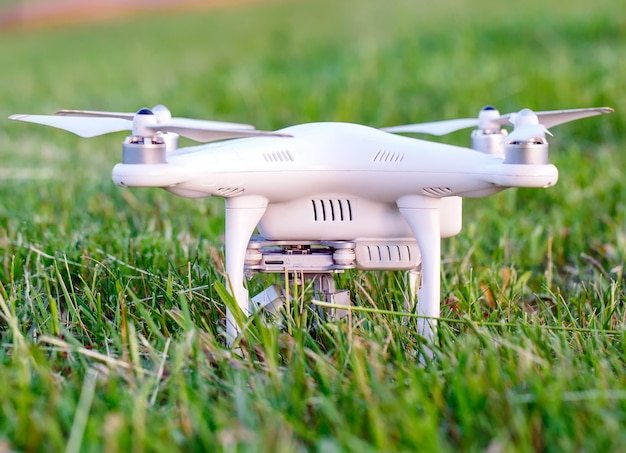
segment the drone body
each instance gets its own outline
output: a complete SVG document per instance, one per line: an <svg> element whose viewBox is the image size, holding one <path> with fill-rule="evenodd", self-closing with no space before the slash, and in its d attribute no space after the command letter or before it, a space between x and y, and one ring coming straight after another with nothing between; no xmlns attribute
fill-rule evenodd
<svg viewBox="0 0 626 453"><path fill-rule="evenodd" d="M439 313L440 293L440 238L457 235L461 231L462 198L489 196L510 187L550 187L558 181L558 171L548 160L544 123L555 125L566 121L612 111L606 108L537 113L524 110L518 114L501 116L494 108L485 108L478 119L457 120L389 128L388 132L348 123L316 123L293 126L273 133L257 131L247 126L227 123L207 125L186 120L173 125L171 115L160 121L151 111L141 110L133 118L132 125L119 126L120 118L105 124L105 118L88 118L105 115L97 112L73 112L81 117L16 116L12 118L60 127L85 135L85 130L75 131L77 120L89 129L91 120L98 120L104 129L130 127L134 134L125 140L123 162L113 168L113 181L122 187L160 187L182 197L195 198L210 196L224 197L226 206L225 250L228 285L237 303L246 315L254 311L244 282L247 269L259 269L262 254L251 239L256 228L264 240L288 246L290 251L278 261L264 261L265 271L272 271L272 263L279 263L278 271L297 271L304 261L284 259L301 245L322 244L332 247L331 264L317 265L310 273L351 268L363 269L408 270L410 277L410 300L417 294L417 313L424 316L419 328L422 335L431 337ZM474 149L460 147L395 135L389 132L422 132L440 134L471 126L479 127L473 134ZM174 149L178 133L200 140L236 139L178 149ZM227 335L231 341L239 330L232 313L227 312ZM500 126L512 121L516 128L509 136Z"/></svg>

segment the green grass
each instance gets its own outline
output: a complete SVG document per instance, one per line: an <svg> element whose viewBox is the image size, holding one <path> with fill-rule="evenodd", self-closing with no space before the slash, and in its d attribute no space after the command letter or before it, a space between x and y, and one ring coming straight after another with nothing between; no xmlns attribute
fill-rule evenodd
<svg viewBox="0 0 626 453"><path fill-rule="evenodd" d="M220 199L185 200L157 190L121 190L110 182L110 169L120 158L120 135L84 140L58 130L4 121L0 123L3 178L0 182L0 334L0 449L26 451L486 451L621 451L626 444L626 315L623 270L626 241L625 184L626 112L626 10L616 1L530 2L494 5L490 2L334 1L287 2L47 30L0 32L0 119L12 113L46 113L61 108L131 110L164 102L176 115L244 122L271 129L308 121L348 121L378 126L470 116L489 103L506 112L528 107L538 110L610 105L617 113L554 128L550 157L562 174L558 185L548 190L511 190L487 199L466 201L463 233L443 242L442 318L432 363L419 363L422 340L415 334L415 318L401 318L402 275L345 273L337 277L339 287L351 289L356 307L380 310L354 311L348 322L319 321L302 298L285 317L282 327L255 318L243 334L240 357L223 346L221 321L227 300L223 285L223 207ZM443 138L447 143L468 144L466 131ZM253 292L264 283L252 280Z"/></svg>

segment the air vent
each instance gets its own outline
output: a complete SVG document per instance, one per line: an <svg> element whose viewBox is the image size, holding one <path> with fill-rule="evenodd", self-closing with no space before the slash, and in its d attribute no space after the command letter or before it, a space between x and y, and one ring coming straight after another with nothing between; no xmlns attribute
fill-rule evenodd
<svg viewBox="0 0 626 453"><path fill-rule="evenodd" d="M353 221L353 216L352 205L350 200L324 199L319 199L317 200L312 200L312 204L314 221L319 222L334 222Z"/></svg>
<svg viewBox="0 0 626 453"><path fill-rule="evenodd" d="M403 240L398 240L372 241L370 240L358 241L355 249L356 263L357 269L368 270L405 270L417 268L421 260L419 248L415 240Z"/></svg>
<svg viewBox="0 0 626 453"><path fill-rule="evenodd" d="M380 264L411 262L411 254L410 247L403 245L367 245L367 250L370 263L382 263Z"/></svg>
<svg viewBox="0 0 626 453"><path fill-rule="evenodd" d="M438 198L450 195L453 191L448 187L429 187L427 188L423 188L422 191L423 194L429 196Z"/></svg>
<svg viewBox="0 0 626 453"><path fill-rule="evenodd" d="M294 160L293 155L287 150L279 150L277 151L264 153L264 157L267 162L293 162Z"/></svg>
<svg viewBox="0 0 626 453"><path fill-rule="evenodd" d="M374 162L384 162L389 163L400 162L404 159L404 154L396 152L384 150L378 150L373 159Z"/></svg>
<svg viewBox="0 0 626 453"><path fill-rule="evenodd" d="M221 187L223 188L218 188L215 194L215 195L223 197L231 197L237 195L238 195L244 192L244 189L235 187L233 188L225 187Z"/></svg>

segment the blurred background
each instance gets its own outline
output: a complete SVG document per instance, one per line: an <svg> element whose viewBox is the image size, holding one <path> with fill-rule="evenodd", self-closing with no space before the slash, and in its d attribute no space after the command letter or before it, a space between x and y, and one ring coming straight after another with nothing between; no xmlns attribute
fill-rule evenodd
<svg viewBox="0 0 626 453"><path fill-rule="evenodd" d="M114 19L138 13L142 11L179 10L186 8L201 8L233 5L242 1L250 2L255 0L135 0L130 1L118 0L62 0L53 2L44 0L1 0L0 5L2 12L0 16L0 27L9 28L29 28L45 26L58 26L64 24L81 23Z"/></svg>

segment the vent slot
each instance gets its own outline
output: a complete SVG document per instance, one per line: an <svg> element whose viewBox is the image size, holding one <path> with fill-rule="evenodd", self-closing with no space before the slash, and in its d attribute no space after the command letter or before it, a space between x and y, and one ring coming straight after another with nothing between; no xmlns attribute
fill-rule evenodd
<svg viewBox="0 0 626 453"><path fill-rule="evenodd" d="M368 270L399 270L416 269L421 261L420 251L415 240L403 240L371 241L367 240L365 241L358 241L355 249L356 263L357 269Z"/></svg>
<svg viewBox="0 0 626 453"><path fill-rule="evenodd" d="M311 200L313 211L313 218L315 222L344 222L353 220L352 204L350 200L334 199L315 199Z"/></svg>
<svg viewBox="0 0 626 453"><path fill-rule="evenodd" d="M404 154L402 153L391 151L381 149L376 152L373 158L373 162L392 163L400 162L404 159Z"/></svg>
<svg viewBox="0 0 626 453"><path fill-rule="evenodd" d="M218 188L215 194L215 195L223 197L231 197L243 193L245 189L241 188L237 188L221 187L223 188Z"/></svg>
<svg viewBox="0 0 626 453"><path fill-rule="evenodd" d="M264 159L268 162L293 162L294 160L293 155L287 150L278 150L276 151L264 153Z"/></svg>
<svg viewBox="0 0 626 453"><path fill-rule="evenodd" d="M370 264L382 264L405 263L411 263L411 251L409 246L405 245L367 245L367 253Z"/></svg>
<svg viewBox="0 0 626 453"><path fill-rule="evenodd" d="M433 197L437 197L437 198L450 195L452 192L451 188L447 187L430 187L426 188L422 188L422 194Z"/></svg>

